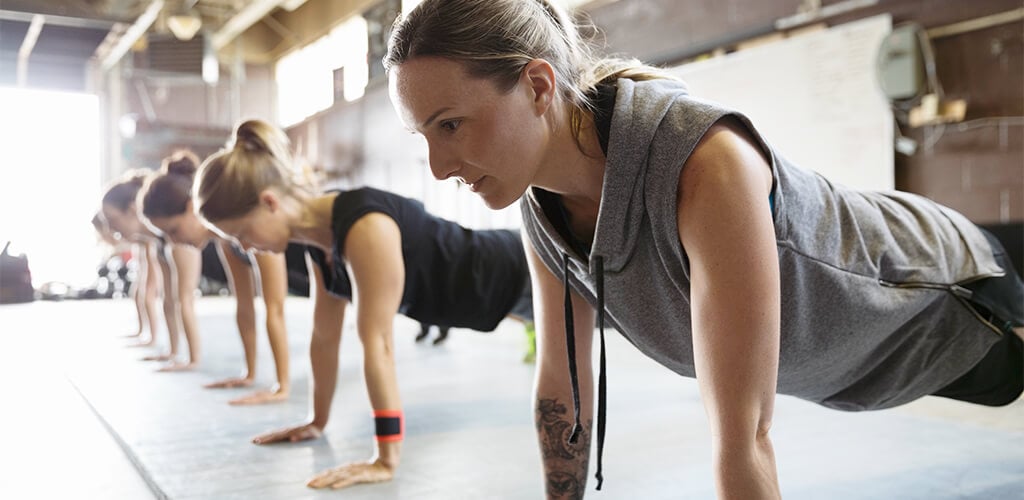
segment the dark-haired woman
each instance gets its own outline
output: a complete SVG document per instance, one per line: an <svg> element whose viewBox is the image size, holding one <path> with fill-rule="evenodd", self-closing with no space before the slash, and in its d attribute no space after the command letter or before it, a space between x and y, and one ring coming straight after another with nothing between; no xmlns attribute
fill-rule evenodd
<svg viewBox="0 0 1024 500"><path fill-rule="evenodd" d="M148 227L140 217L136 201L138 193L151 172L131 172L123 179L109 187L102 199L102 213L110 228L120 234L123 239L144 245L148 256L159 263L164 290L163 299L163 310L169 337L169 352L146 358L169 361L160 371L178 371L193 369L199 361L199 333L194 308L195 292L198 287L201 269L201 254L196 248L168 243ZM178 360L179 334L184 330L189 352L187 361Z"/></svg>
<svg viewBox="0 0 1024 500"><path fill-rule="evenodd" d="M198 166L198 158L190 151L180 151L165 159L161 169L146 182L139 197L143 216L173 242L201 249L210 243L215 244L230 287L237 301L236 320L243 347L246 367L243 375L208 384L207 388L249 387L254 383L256 372L256 314L254 302L257 291L261 292L266 312L266 329L276 368L277 384L268 390L264 390L230 401L231 404L257 404L283 401L288 398L290 387L288 350L284 311L284 303L288 288L285 258L280 254L259 253L250 256L221 238L204 226L192 210L191 191L193 179Z"/></svg>

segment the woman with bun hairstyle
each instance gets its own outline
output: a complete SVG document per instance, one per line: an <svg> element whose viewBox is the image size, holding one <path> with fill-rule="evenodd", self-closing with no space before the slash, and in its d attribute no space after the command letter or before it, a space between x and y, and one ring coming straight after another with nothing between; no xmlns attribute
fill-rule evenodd
<svg viewBox="0 0 1024 500"><path fill-rule="evenodd" d="M288 290L286 263L284 254L258 253L251 257L204 226L195 215L191 198L192 183L200 160L190 151L179 151L164 159L161 169L146 182L139 197L143 216L173 242L201 249L212 242L224 267L229 286L236 299L236 319L245 357L245 375L207 384L207 388L249 387L253 384L256 373L256 314L254 302L257 291L262 294L266 312L266 329L276 368L277 383L275 387L232 400L230 404L257 404L283 401L288 398L290 386L288 350L284 310L284 303Z"/></svg>
<svg viewBox="0 0 1024 500"><path fill-rule="evenodd" d="M491 331L507 316L532 319L527 266L517 231L472 231L427 213L420 202L371 188L317 194L293 165L286 134L263 121L241 122L227 148L205 160L196 178L193 198L198 214L225 236L237 239L244 247L282 253L290 241L305 243L324 252L327 256L313 268L317 289L314 308L314 328L310 348L314 392L312 421L257 437L256 444L319 438L327 422L337 378L342 322L350 300L356 307L358 336L363 347L365 379L376 426L376 455L371 460L327 470L313 477L308 486L341 488L356 484L391 480L399 464L404 425L396 374L392 331L394 316L399 312L422 323Z"/></svg>
<svg viewBox="0 0 1024 500"><path fill-rule="evenodd" d="M710 429L712 469L718 498L756 500L781 497L771 434L777 392L840 410L855 411L891 408L932 394L996 407L1017 400L1023 387L1024 288L999 242L954 211L914 194L850 189L786 160L758 132L753 122L737 111L689 94L684 83L638 61L598 57L579 37L574 21L551 0L426 0L407 12L391 31L385 63L393 103L406 126L425 136L434 177L463 179L494 210L519 200L538 311L538 365L535 387L536 426L549 498L581 498L585 492L592 431L597 438L595 486L601 488L606 379L603 324L605 319L643 353L679 375L696 378ZM601 349L598 377L591 366L596 320Z"/></svg>
<svg viewBox="0 0 1024 500"><path fill-rule="evenodd" d="M192 369L199 361L199 347L198 330L194 309L195 292L198 286L201 269L201 253L196 249L188 246L169 244L147 226L140 217L137 207L136 198L150 172L138 171L127 174L125 178L109 187L102 199L102 213L110 228L120 234L122 238L143 246L148 259L159 263L163 286L163 310L169 337L169 352L144 358L169 362L160 371L178 371ZM183 329L188 346L188 361L178 361L179 334Z"/></svg>
<svg viewBox="0 0 1024 500"><path fill-rule="evenodd" d="M159 297L160 276L154 259L147 258L147 247L143 244L134 243L120 239L116 232L111 229L103 216L102 212L97 212L92 219L92 224L102 240L116 250L121 247L128 246L131 259L135 259L136 269L135 278L130 285L129 294L135 304L138 318L138 326L135 332L125 336L131 338L142 339L144 331L148 328L149 334L147 340L140 340L131 346L144 347L153 345L156 338L157 325L159 321L156 304Z"/></svg>

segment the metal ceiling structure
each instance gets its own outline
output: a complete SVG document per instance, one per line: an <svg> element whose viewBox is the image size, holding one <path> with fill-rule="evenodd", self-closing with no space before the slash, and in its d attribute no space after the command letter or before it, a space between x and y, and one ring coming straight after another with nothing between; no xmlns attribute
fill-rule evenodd
<svg viewBox="0 0 1024 500"><path fill-rule="evenodd" d="M147 47L159 46L161 60L188 59L195 52L196 42L180 32L172 33L176 27L173 16L188 16L200 39L215 56L229 49L255 25L265 21L270 27L247 35L253 47L280 46L284 39L293 44L297 39L286 24L272 18L275 13L289 14L305 4L306 0L60 0L5 0L0 6L0 85L15 85L85 91L89 86L89 71L93 69L104 72L114 67L133 51L144 52ZM271 58L262 57L260 62L270 62ZM180 49L180 57L173 54Z"/></svg>

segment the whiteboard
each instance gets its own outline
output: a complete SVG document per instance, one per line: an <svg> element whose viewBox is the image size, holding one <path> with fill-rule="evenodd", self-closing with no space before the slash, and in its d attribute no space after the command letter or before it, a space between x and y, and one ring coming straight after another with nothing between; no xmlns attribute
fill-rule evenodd
<svg viewBox="0 0 1024 500"><path fill-rule="evenodd" d="M891 16L885 14L823 30L800 35L715 58L670 68L669 72L685 80L694 96L718 102L749 117L756 128L779 155L801 166L817 171L833 182L857 188L889 190L894 188L893 116L889 103L879 88L875 74L875 60L883 38L891 31Z"/></svg>

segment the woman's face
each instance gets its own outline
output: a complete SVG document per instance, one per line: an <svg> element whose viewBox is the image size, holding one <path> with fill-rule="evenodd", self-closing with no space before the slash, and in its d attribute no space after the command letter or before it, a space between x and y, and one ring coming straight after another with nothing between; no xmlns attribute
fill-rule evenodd
<svg viewBox="0 0 1024 500"><path fill-rule="evenodd" d="M428 144L430 169L437 179L458 178L482 198L489 208L498 209L506 207L518 199L532 182L540 165L550 135L545 113L550 103L547 96L540 96L525 72L511 92L503 93L489 80L470 77L459 62L439 57L418 57L393 68L389 84L392 101L407 128L424 136Z"/></svg>
<svg viewBox="0 0 1024 500"><path fill-rule="evenodd" d="M110 229L120 234L122 238L132 241L138 241L149 233L138 217L134 203L126 209L122 210L110 205L103 205L102 209L104 217L109 225Z"/></svg>
<svg viewBox="0 0 1024 500"><path fill-rule="evenodd" d="M236 240L246 251L253 250L265 252L283 253L289 242L291 231L280 210L274 210L262 203L243 216L216 222L214 226L225 235Z"/></svg>
<svg viewBox="0 0 1024 500"><path fill-rule="evenodd" d="M162 232L175 243L186 244L202 249L213 235L209 229L204 226L193 211L191 202L189 202L184 213L168 217L155 217L149 218L150 223Z"/></svg>

